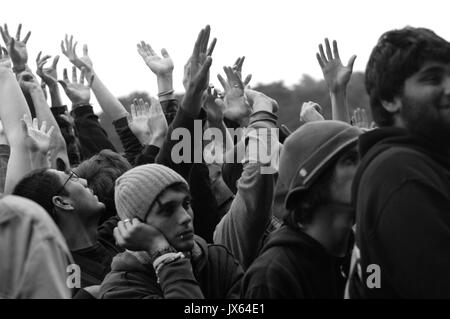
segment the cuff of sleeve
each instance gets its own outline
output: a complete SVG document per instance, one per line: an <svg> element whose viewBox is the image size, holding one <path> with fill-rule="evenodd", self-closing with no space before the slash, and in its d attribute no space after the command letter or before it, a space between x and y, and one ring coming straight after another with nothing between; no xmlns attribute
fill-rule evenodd
<svg viewBox="0 0 450 319"><path fill-rule="evenodd" d="M67 105L63 105L61 106L55 106L50 108L53 115L54 116L60 115L63 114L68 111Z"/></svg>
<svg viewBox="0 0 450 319"><path fill-rule="evenodd" d="M171 99L169 100L163 101L160 103L162 107L164 113L172 113L177 111L179 106L178 105L178 100L176 99Z"/></svg>
<svg viewBox="0 0 450 319"><path fill-rule="evenodd" d="M250 125L256 122L263 121L267 121L271 122L275 125L276 125L278 118L278 116L270 112L266 111L259 111L252 113L250 117Z"/></svg>
<svg viewBox="0 0 450 319"><path fill-rule="evenodd" d="M85 115L91 114L95 113L93 111L93 107L89 104L83 104L85 105L80 105L73 109L72 108L71 114L72 116L77 117L81 117Z"/></svg>
<svg viewBox="0 0 450 319"><path fill-rule="evenodd" d="M125 116L121 118L113 121L112 123L116 129L119 128L128 127L128 121L126 117Z"/></svg>

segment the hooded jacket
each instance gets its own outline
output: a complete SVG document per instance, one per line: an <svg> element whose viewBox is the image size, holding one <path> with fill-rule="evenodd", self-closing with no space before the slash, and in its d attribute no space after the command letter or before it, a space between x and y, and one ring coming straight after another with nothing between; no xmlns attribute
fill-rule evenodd
<svg viewBox="0 0 450 319"><path fill-rule="evenodd" d="M47 212L33 201L17 196L9 195L1 198L0 203L0 299L66 299L71 297L71 292L67 285L67 279L70 274L67 270L69 265L73 264L73 260L63 236Z"/></svg>
<svg viewBox="0 0 450 319"><path fill-rule="evenodd" d="M240 285L243 274L242 268L225 247L218 245L207 245L202 238L195 236L195 248L191 258L184 258L163 266L159 273L159 284L152 264L143 262L138 254L127 251L116 256L111 264L112 271L107 275L102 284L100 294L101 298L110 299L139 299L144 298L185 299L198 299L202 298L213 299L238 298Z"/></svg>
<svg viewBox="0 0 450 319"><path fill-rule="evenodd" d="M343 298L345 280L340 269L344 259L335 257L327 253L324 247L317 241L302 231L294 229L289 226L285 225L271 234L261 253L247 271L243 279L242 292L242 297L246 298L257 299L263 298L280 299L326 298L339 299Z"/></svg>
<svg viewBox="0 0 450 319"><path fill-rule="evenodd" d="M450 156L442 145L433 144L422 137L412 135L404 129L390 127L377 129L360 136L360 150L362 161L355 177L352 197L357 210L356 243L360 251L361 277L353 276L350 282L350 297L387 298L397 298L450 297L450 256L447 251L450 244ZM379 266L381 280L375 288L369 288L366 282L376 283L373 265Z"/></svg>

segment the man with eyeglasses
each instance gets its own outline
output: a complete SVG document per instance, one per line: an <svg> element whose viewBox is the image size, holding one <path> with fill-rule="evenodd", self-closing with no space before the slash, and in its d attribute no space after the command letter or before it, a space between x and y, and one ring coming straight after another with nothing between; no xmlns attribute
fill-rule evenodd
<svg viewBox="0 0 450 319"><path fill-rule="evenodd" d="M100 237L97 228L99 219L106 206L100 201L88 186L86 180L77 176L75 172L66 173L52 169L38 169L25 176L14 189L13 194L30 199L41 205L51 216L63 234L76 265L80 266L81 274L81 287L74 288L83 288L100 284L105 276L110 270L110 265L113 257L121 250Z"/></svg>

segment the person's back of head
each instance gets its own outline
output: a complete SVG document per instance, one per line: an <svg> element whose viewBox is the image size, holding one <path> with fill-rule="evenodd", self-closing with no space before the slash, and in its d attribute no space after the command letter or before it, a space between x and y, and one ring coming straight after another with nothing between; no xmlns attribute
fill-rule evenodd
<svg viewBox="0 0 450 319"><path fill-rule="evenodd" d="M71 298L71 293L66 283L68 265L74 263L64 238L55 224L44 210L37 204L27 199L11 195L0 198L0 250L4 256L0 260L0 298Z"/></svg>
<svg viewBox="0 0 450 319"><path fill-rule="evenodd" d="M425 62L430 61L450 63L450 44L444 39L435 34L432 30L421 28L406 27L402 29L388 31L381 36L377 44L373 49L366 67L365 76L365 85L370 98L371 109L374 120L380 127L394 125L394 114L386 110L382 105L382 101L392 101L397 95L401 95L404 87L405 80L419 70Z"/></svg>
<svg viewBox="0 0 450 319"><path fill-rule="evenodd" d="M31 172L22 178L15 187L12 194L29 199L35 202L45 209L54 220L55 216L53 212L54 206L53 201L53 197L62 186L58 177L45 168L38 169ZM63 189L62 194L67 193Z"/></svg>

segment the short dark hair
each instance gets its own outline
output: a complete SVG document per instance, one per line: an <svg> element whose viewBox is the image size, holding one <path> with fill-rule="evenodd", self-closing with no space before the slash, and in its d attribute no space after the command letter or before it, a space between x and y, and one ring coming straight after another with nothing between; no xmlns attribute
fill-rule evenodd
<svg viewBox="0 0 450 319"><path fill-rule="evenodd" d="M55 220L53 198L59 190L59 195L63 195L67 196L68 194L65 189L61 190L62 184L58 176L46 168L42 168L33 171L23 177L15 187L12 194L27 198L37 203L45 209L54 220Z"/></svg>
<svg viewBox="0 0 450 319"><path fill-rule="evenodd" d="M287 207L288 213L283 221L294 228L298 228L298 224L307 225L311 223L313 219L315 210L320 206L330 201L331 197L331 187L330 189L331 182L334 177L334 170L337 160L334 160L329 166L317 179L311 187L306 190L295 195L290 201L290 206Z"/></svg>
<svg viewBox="0 0 450 319"><path fill-rule="evenodd" d="M380 127L385 126L392 126L394 123L394 115L383 108L381 101L392 101L396 95L401 94L403 89L405 80L419 70L426 61L450 62L450 46L449 42L435 34L433 31L425 28L414 28L409 26L402 29L388 31L381 36L377 44L372 51L365 72L365 85L370 98L371 109L374 120Z"/></svg>
<svg viewBox="0 0 450 319"><path fill-rule="evenodd" d="M98 197L99 201L105 204L106 208L105 213L100 217L99 224L100 224L110 217L115 215L114 189L116 179L124 173L132 168L131 164L121 155L111 150L105 149L83 162L76 168L74 170L78 176L87 180L89 186Z"/></svg>

